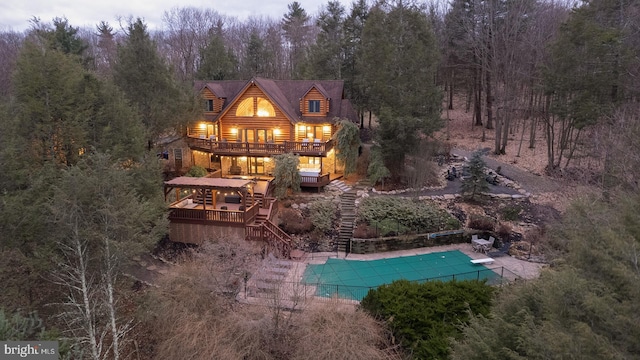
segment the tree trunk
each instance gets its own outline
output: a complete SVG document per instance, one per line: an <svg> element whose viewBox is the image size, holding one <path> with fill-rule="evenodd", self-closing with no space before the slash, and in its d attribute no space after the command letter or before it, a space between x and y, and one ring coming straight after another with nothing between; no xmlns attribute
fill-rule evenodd
<svg viewBox="0 0 640 360"><path fill-rule="evenodd" d="M474 106L475 126L483 126L482 117L482 85L481 68L479 67L474 70L474 86L475 90L474 92L475 96L474 101Z"/></svg>
<svg viewBox="0 0 640 360"><path fill-rule="evenodd" d="M492 110L493 102L493 98L491 82L492 81L491 70L487 68L486 73L486 85L485 83L486 91L486 110L487 116L486 129L493 129L493 118L492 120L493 115Z"/></svg>
<svg viewBox="0 0 640 360"><path fill-rule="evenodd" d="M453 110L453 88L454 72L453 68L450 69L449 84L449 93L448 91L449 97L449 101L448 108L449 110Z"/></svg>

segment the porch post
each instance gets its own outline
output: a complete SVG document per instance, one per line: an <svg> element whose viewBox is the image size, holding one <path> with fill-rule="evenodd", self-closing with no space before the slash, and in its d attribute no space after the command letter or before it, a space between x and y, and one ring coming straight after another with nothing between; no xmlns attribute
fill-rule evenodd
<svg viewBox="0 0 640 360"><path fill-rule="evenodd" d="M206 188L202 188L201 191L202 191L203 205L203 211L206 211Z"/></svg>

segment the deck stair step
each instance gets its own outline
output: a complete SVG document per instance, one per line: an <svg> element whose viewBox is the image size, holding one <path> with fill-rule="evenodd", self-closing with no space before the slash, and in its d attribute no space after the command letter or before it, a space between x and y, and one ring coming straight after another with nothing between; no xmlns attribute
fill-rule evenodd
<svg viewBox="0 0 640 360"><path fill-rule="evenodd" d="M264 292L272 293L276 291L278 284L269 282L259 281L255 281L255 286L259 291Z"/></svg>
<svg viewBox="0 0 640 360"><path fill-rule="evenodd" d="M258 281L271 282L281 282L285 279L285 275L283 274L260 274L260 275L257 280Z"/></svg>
<svg viewBox="0 0 640 360"><path fill-rule="evenodd" d="M350 191L352 188L352 187L346 184L341 180L336 180L338 179L331 181L329 185L327 186L331 187L336 188L344 192Z"/></svg>

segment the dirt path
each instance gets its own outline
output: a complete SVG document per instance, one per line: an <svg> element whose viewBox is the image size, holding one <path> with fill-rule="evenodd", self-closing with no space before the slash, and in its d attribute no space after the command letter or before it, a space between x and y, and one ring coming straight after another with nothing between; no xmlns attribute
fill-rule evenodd
<svg viewBox="0 0 640 360"><path fill-rule="evenodd" d="M539 194L559 191L562 187L560 183L545 176L537 175L507 163L495 159L485 155L482 158L488 167L495 171L499 165L501 168L501 174L507 178L519 184L525 190L533 194ZM473 152L460 149L453 149L451 154L456 154L465 157L470 158Z"/></svg>

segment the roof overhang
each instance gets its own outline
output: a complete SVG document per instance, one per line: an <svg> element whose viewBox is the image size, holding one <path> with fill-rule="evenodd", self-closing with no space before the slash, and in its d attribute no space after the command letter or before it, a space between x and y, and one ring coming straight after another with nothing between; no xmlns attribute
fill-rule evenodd
<svg viewBox="0 0 640 360"><path fill-rule="evenodd" d="M246 189L247 185L251 184L252 180L219 178L193 177L186 177L178 177L164 183L165 188L194 188L203 189L201 188L210 189L233 189L237 190Z"/></svg>

